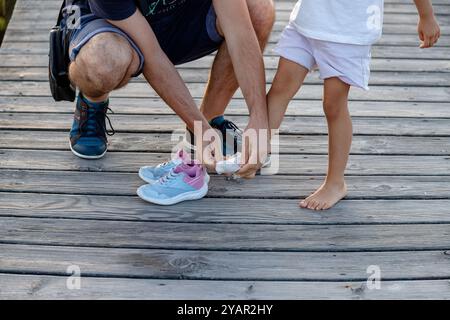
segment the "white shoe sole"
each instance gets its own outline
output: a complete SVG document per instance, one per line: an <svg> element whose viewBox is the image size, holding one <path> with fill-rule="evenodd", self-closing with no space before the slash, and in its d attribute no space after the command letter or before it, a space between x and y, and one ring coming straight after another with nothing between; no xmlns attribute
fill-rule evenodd
<svg viewBox="0 0 450 320"><path fill-rule="evenodd" d="M154 180L146 178L143 173L145 169L145 167L144 167L140 169L138 174L141 179L145 182L149 184L153 184L157 182L159 180ZM210 177L209 174L206 174L205 179L205 181L208 185L210 181Z"/></svg>
<svg viewBox="0 0 450 320"><path fill-rule="evenodd" d="M172 198L168 199L156 199L145 196L142 192L142 187L137 190L137 195L143 200L155 204L164 206L168 206L177 204L181 202L188 201L199 200L203 198L207 195L208 191L208 184L205 183L203 187L197 191L187 192Z"/></svg>
<svg viewBox="0 0 450 320"><path fill-rule="evenodd" d="M70 149L73 154L82 159L89 160L97 160L102 158L106 155L107 151L107 150L102 154L98 156L89 156L83 155L77 152L73 149L71 144L68 145L70 145Z"/></svg>

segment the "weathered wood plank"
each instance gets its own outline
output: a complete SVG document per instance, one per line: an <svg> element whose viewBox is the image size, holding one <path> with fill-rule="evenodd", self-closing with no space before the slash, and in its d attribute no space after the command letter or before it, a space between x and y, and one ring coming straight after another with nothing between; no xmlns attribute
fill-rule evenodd
<svg viewBox="0 0 450 320"><path fill-rule="evenodd" d="M443 251L419 252L388 252L364 253L354 252L348 253L268 252L231 252L129 249L60 247L40 246L7 245L1 244L2 257L0 261L0 273L16 273L65 275L68 266L75 265L79 266L83 277L120 277L207 280L230 280L313 281L364 281L368 278L367 267L374 264L381 268L383 281L403 279L414 280L436 278L450 278L450 253Z"/></svg>
<svg viewBox="0 0 450 320"><path fill-rule="evenodd" d="M431 60L423 61L423 59L396 59L374 58L371 63L371 67L373 71L388 72L439 72L444 78L450 71L450 62L444 59L440 60L435 59ZM1 54L0 66L5 67L39 67L44 68L48 66L48 58L47 54L33 54L29 55L7 54ZM200 69L210 69L214 58L213 54L199 60L188 63L178 67L179 70L192 69L196 72ZM276 70L278 65L279 58L276 56L264 56L266 70ZM407 74L400 74L399 77L406 78Z"/></svg>
<svg viewBox="0 0 450 320"><path fill-rule="evenodd" d="M450 102L414 102L372 101L352 101L349 105L350 110L353 117L392 117L417 118L421 117L434 118L450 118ZM56 102L50 97L1 97L0 102L0 112L29 113L61 113L72 114L74 110L74 103L68 102ZM173 115L174 113L160 98L150 98L144 100L140 98L126 98L116 97L110 101L115 114L120 115L134 114L145 115ZM316 100L292 100L287 111L287 115L292 116L324 116L322 102L320 98ZM227 115L248 115L248 107L243 99L233 99L230 103L226 111ZM195 99L196 105L200 105L202 99Z"/></svg>
<svg viewBox="0 0 450 320"><path fill-rule="evenodd" d="M28 20L32 19L44 21L48 21L45 25L50 25L55 24L60 5L56 5L53 7L46 7L45 10L34 10L33 6L26 8L17 8L13 14L12 20ZM398 12L390 12L386 8L384 19L384 23L389 24L397 24L401 25L408 24L412 25L417 23L418 17L417 12L404 13ZM437 18L442 25L449 25L449 17L450 15L447 10L448 6L444 6L442 10L436 12ZM277 12L277 21L281 21L285 23L289 22L290 10L281 10ZM409 6L407 10L414 11L413 7Z"/></svg>
<svg viewBox="0 0 450 320"><path fill-rule="evenodd" d="M450 155L450 144L448 138L438 137L367 136L354 136L351 154L399 155L437 155L446 156ZM37 131L0 130L0 149L7 149L63 150L68 150L68 133L56 131ZM136 133L132 134L126 133L120 133L110 138L109 152L119 151L126 152L159 152L166 153L171 152L178 143L171 140L171 134ZM284 135L280 137L280 154L328 154L328 141L324 136L302 135ZM421 146L420 149L411 148L411 145Z"/></svg>
<svg viewBox="0 0 450 320"><path fill-rule="evenodd" d="M8 25L8 30L16 34L24 34L26 30L33 30L36 35L39 31L43 34L48 34L50 28L54 25L55 21L48 19L36 21L29 21L21 19L17 20L13 19ZM403 35L407 34L417 36L417 29L415 24L407 24L385 23L383 26L383 35L392 34ZM282 32L288 23L287 20L280 19L275 22L272 33L274 36L278 36L280 32ZM450 30L450 25L442 25L441 30L442 34L447 34Z"/></svg>
<svg viewBox="0 0 450 320"><path fill-rule="evenodd" d="M156 165L170 159L168 154L162 153L129 153L115 152L110 154L105 158L95 161L85 160L75 157L70 151L10 150L0 149L0 169L27 170L87 171L94 172L126 172L133 173L138 172L139 168L146 165ZM347 175L369 176L374 175L434 175L439 176L450 175L450 156L389 156L367 155L351 155L346 171ZM272 161L276 173L284 175L321 175L327 172L328 159L327 155L280 155L279 157L273 156Z"/></svg>
<svg viewBox="0 0 450 320"><path fill-rule="evenodd" d="M55 23L55 21L49 19L36 21L18 20L13 20L8 24L8 29L18 34L24 33L25 30L33 29L35 32L40 31L44 34L48 34L48 33L51 28ZM417 35L417 30L416 25L411 20L411 23L397 24L393 21L390 21L393 23L385 23L383 26L383 34L386 35L390 34L405 35L405 34L414 36ZM275 36L284 30L288 23L288 20L276 20L272 31ZM448 34L450 30L450 25L440 25L442 34Z"/></svg>
<svg viewBox="0 0 450 320"><path fill-rule="evenodd" d="M46 29L39 29L35 30L33 29L27 31L25 30L12 29L5 35L4 42L27 42L31 43L36 42L48 41L48 31L50 28ZM383 35L376 45L396 46L400 45L405 46L419 47L420 42L418 35L413 33L415 27L411 26L409 29L410 34L402 34L388 33ZM435 47L450 47L450 37L444 34L443 33ZM272 34L269 39L269 43L275 44L279 41L281 30ZM444 18L450 22L450 15ZM442 21L443 25L448 25L449 23ZM48 25L52 25L50 22Z"/></svg>
<svg viewBox="0 0 450 320"><path fill-rule="evenodd" d="M0 179L0 191L15 192L50 193L86 195L111 195L134 196L137 188L143 184L137 174L125 173L85 172L74 172L10 170L3 170ZM406 176L348 176L347 180L349 191L348 199L450 199L450 176ZM262 176L250 181L228 181L224 178L212 176L208 197L231 198L273 198L294 199L307 196L313 191L318 188L323 181L323 177L309 176Z"/></svg>
<svg viewBox="0 0 450 320"><path fill-rule="evenodd" d="M205 199L201 202L188 202L171 207L159 206L152 206L131 196L122 196L119 201L115 196L89 196L18 193L2 193L0 197L0 216L80 219L93 220L178 222L256 224L311 224L322 225L371 224L405 224L450 223L450 200L345 200L326 212L313 212L306 210L301 210L298 206L298 200L258 199Z"/></svg>
<svg viewBox="0 0 450 320"><path fill-rule="evenodd" d="M447 86L450 81L450 72L430 72L422 71L418 72L398 71L387 72L385 71L373 71L370 80L370 85L411 86L419 87L423 86L427 87L432 86ZM0 81L27 81L48 82L48 69L41 67L0 67ZM183 79L187 83L206 83L208 79L210 70L206 69L196 69L180 68L179 72ZM323 84L323 80L319 79L319 73L314 70L306 79L305 84ZM268 69L266 73L266 83L271 84L276 72L276 69ZM143 83L146 81L141 77L131 80L131 82Z"/></svg>
<svg viewBox="0 0 450 320"><path fill-rule="evenodd" d="M450 101L450 89L447 87L421 87L421 91L414 87L382 86L371 86L371 90L367 91L355 89L351 90L349 97L351 100L374 101L403 101L426 102L446 102ZM47 82L34 82L0 81L0 88L1 96L45 96L50 97L51 93ZM130 83L126 88L115 91L110 95L113 97L127 97L158 98L157 94L147 83ZM300 91L296 94L295 99L321 99L323 90L323 85L304 85ZM198 98L204 97L205 83L191 83L187 85L193 97ZM240 90L234 95L237 98L242 98L242 94ZM267 89L271 88L268 85Z"/></svg>
<svg viewBox="0 0 450 320"><path fill-rule="evenodd" d="M327 252L344 251L448 250L450 246L450 229L448 224L406 225L341 225L337 226L299 225L211 224L151 222L103 221L96 223L84 220L45 219L5 217L0 217L0 242L5 243L99 247L166 249L256 251L323 251Z"/></svg>
<svg viewBox="0 0 450 320"><path fill-rule="evenodd" d="M355 135L362 135L427 136L450 136L449 119L408 118L375 118L357 117L353 119ZM175 130L184 130L185 127L180 120L176 116L168 115L113 115L110 116L117 132L131 132L142 133L146 132L155 133L171 133ZM66 130L70 128L73 116L72 114L52 114L28 113L24 114L16 113L0 113L0 129ZM322 117L298 117L287 116L281 128L281 133L298 134L327 134L326 120ZM227 117L241 127L245 127L248 117L230 115L232 116Z"/></svg>
<svg viewBox="0 0 450 320"><path fill-rule="evenodd" d="M66 277L26 275L11 275L5 274L0 276L0 280L3 285L0 289L0 298L6 299L136 299L179 300L201 299L232 300L259 299L263 300L278 299L400 299L448 299L450 295L449 280L401 281L386 281L384 287L380 290L368 290L364 282L289 282L245 281L239 282L233 281L151 280L125 279L83 278L82 290L67 290Z"/></svg>
<svg viewBox="0 0 450 320"><path fill-rule="evenodd" d="M423 50L417 47L393 46L388 47L375 45L372 49L372 56L376 59L382 58L391 59L407 59L432 60L436 60L448 59L448 48L443 48L435 47L431 50ZM27 43L16 43L18 42L10 43L3 43L0 49L0 56L7 54L36 55L48 54L48 41L43 42L35 42L32 47ZM265 56L275 56L277 55L273 52L274 44L269 44L265 52Z"/></svg>

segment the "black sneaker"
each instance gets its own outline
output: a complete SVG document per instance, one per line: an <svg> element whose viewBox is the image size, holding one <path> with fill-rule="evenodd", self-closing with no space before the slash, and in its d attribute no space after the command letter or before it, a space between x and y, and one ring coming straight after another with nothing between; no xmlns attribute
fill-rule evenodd
<svg viewBox="0 0 450 320"><path fill-rule="evenodd" d="M242 131L238 128L236 124L231 121L224 118L224 116L219 116L210 121L210 125L215 129L219 130L222 134L223 150L223 155L228 156L236 154L237 152L241 152L242 144Z"/></svg>
<svg viewBox="0 0 450 320"><path fill-rule="evenodd" d="M77 101L73 124L70 134L70 143L71 151L77 156L84 159L100 159L107 153L107 136L112 136L115 132L111 125L111 121L107 115L108 110L110 110L108 101L101 103L90 103L80 93ZM107 119L112 131L107 131L105 120Z"/></svg>
<svg viewBox="0 0 450 320"><path fill-rule="evenodd" d="M211 127L219 131L222 137L222 144L223 156L229 156L234 155L241 150L242 146L242 131L231 121L227 120L222 116L213 119L210 122ZM195 157L195 137L193 133L188 129L186 131L186 141L191 151L191 156Z"/></svg>

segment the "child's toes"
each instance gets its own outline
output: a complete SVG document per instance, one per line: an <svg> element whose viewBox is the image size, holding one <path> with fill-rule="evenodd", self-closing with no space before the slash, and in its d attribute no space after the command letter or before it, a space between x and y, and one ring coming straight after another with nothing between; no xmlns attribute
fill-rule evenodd
<svg viewBox="0 0 450 320"><path fill-rule="evenodd" d="M318 201L316 201L313 209L316 210L320 210L318 209L320 206L320 202Z"/></svg>
<svg viewBox="0 0 450 320"><path fill-rule="evenodd" d="M317 211L319 211L323 210L324 204L323 202L318 202L318 204L316 208Z"/></svg>
<svg viewBox="0 0 450 320"><path fill-rule="evenodd" d="M308 197L301 202L300 204L302 208L309 208L310 205L313 199L310 195L309 197Z"/></svg>
<svg viewBox="0 0 450 320"><path fill-rule="evenodd" d="M324 208L325 208L327 204L324 202L320 202L322 203L319 203L318 208L317 206L316 210L324 210Z"/></svg>
<svg viewBox="0 0 450 320"><path fill-rule="evenodd" d="M317 201L314 200L310 201L310 202L308 206L309 209L314 210L316 209L314 208L316 208L318 204Z"/></svg>
<svg viewBox="0 0 450 320"><path fill-rule="evenodd" d="M310 209L311 209L313 202L313 200L310 200L306 199L305 204L305 208Z"/></svg>

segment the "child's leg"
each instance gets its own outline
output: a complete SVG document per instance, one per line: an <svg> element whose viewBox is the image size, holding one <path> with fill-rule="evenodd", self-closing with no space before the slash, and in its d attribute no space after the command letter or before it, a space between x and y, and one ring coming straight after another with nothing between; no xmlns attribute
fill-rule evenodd
<svg viewBox="0 0 450 320"><path fill-rule="evenodd" d="M330 208L346 196L347 190L344 178L344 174L347 164L351 146L352 138L352 123L348 108L348 97L350 86L342 81L338 78L325 79L324 100L324 109L328 124L329 138L329 154L328 173L324 184L313 194L305 200L301 201L300 207L316 210L325 210Z"/></svg>
<svg viewBox="0 0 450 320"><path fill-rule="evenodd" d="M304 80L309 71L308 69L296 63L281 57L279 63L278 69L271 88L268 94L268 105L269 125L271 130L276 130L280 127L289 103L293 97L298 91L303 83Z"/></svg>

